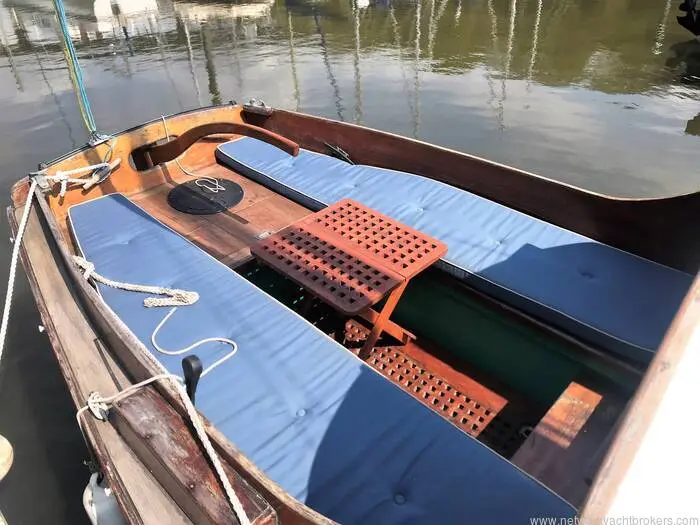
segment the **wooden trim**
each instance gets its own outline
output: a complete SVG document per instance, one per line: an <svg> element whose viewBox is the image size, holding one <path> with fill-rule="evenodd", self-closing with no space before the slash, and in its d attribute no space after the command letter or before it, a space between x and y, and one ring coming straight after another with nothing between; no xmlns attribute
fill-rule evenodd
<svg viewBox="0 0 700 525"><path fill-rule="evenodd" d="M237 122L215 122L197 126L187 130L176 138L164 144L152 147L147 151L152 165L164 163L173 160L183 153L197 141L207 136L217 134L235 134L249 136L275 146L293 156L297 156L299 151L299 145L284 137L259 127Z"/></svg>
<svg viewBox="0 0 700 525"><path fill-rule="evenodd" d="M625 406L623 398L618 394L590 383L584 378L576 378L550 408L512 458L512 462L533 476L575 506L580 506L589 490L591 470L597 469L602 460L601 448L609 446L607 439Z"/></svg>
<svg viewBox="0 0 700 525"><path fill-rule="evenodd" d="M699 331L700 311L700 277L696 277L694 282L648 370L637 392L630 402L628 408L583 506L581 514L581 523L600 523L607 514L616 497L618 488L625 480L634 459L645 439L648 430L673 379L679 364L687 352L698 350L690 346L691 339Z"/></svg>
<svg viewBox="0 0 700 525"><path fill-rule="evenodd" d="M110 420L128 444L195 524L218 525L228 523L238 524L239 520L234 514L215 474L202 451L200 444L196 441L187 422L150 387L129 396L116 403L110 412ZM256 492L229 465L223 465L228 477L252 524L257 525L272 525L278 523L275 512L269 504Z"/></svg>

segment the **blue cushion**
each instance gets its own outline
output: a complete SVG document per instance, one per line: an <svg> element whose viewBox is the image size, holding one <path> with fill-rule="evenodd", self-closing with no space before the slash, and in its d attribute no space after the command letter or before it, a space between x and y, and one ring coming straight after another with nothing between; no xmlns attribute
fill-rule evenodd
<svg viewBox="0 0 700 525"><path fill-rule="evenodd" d="M351 165L333 157L305 150L293 157L270 145L252 138L243 138L218 146L216 158L234 169L316 210L344 198L352 198L445 242L449 249L439 266L481 290L586 340L640 362L648 362L658 347L692 280L692 276L627 253L454 187L417 175L365 165Z"/></svg>
<svg viewBox="0 0 700 525"><path fill-rule="evenodd" d="M179 308L158 334L158 344L167 349L177 349L205 337L221 336L234 339L239 345L238 353L199 381L197 407L243 453L292 496L342 524L462 524L469 520L479 524L528 523L531 516L573 516L575 512L568 504L526 474L412 398L309 323L117 193L72 207L68 215L80 253L95 264L97 272L114 280L195 290L201 297L195 305ZM180 357L168 357L155 350L150 341L151 334L168 309L148 309L143 306L144 295L98 285L102 298L170 372L181 374ZM215 342L195 350L206 366L229 350L228 346Z"/></svg>

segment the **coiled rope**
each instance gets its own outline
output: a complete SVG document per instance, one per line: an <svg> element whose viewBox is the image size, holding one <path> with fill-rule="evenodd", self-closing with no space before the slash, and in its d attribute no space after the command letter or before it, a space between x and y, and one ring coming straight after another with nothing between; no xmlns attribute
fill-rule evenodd
<svg viewBox="0 0 700 525"><path fill-rule="evenodd" d="M231 351L204 369L201 375L203 377L221 364L235 355L238 349L237 343L231 339L220 337L212 337L201 339L181 349L175 350L167 350L159 345L156 338L161 329L175 312L179 306L186 306L194 304L200 297L197 292L171 288L122 282L109 279L96 272L94 264L79 256L73 256L74 262L84 271L83 275L86 280L90 279L110 287L127 291L158 295L163 295L168 297L146 297L142 303L148 308L169 306L173 307L158 324L151 335L151 341L156 350L166 355L175 356L189 352L207 343L216 342L224 343L231 346Z"/></svg>

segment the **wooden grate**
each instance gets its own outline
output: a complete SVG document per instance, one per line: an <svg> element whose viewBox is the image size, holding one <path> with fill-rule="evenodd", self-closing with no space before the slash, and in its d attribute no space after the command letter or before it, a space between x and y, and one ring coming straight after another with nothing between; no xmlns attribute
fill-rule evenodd
<svg viewBox="0 0 700 525"><path fill-rule="evenodd" d="M380 301L386 294L440 258L446 251L445 245L420 232L350 200L343 200L319 212L304 218L292 225L254 244L250 249L254 255L303 286L338 310L350 316L355 315Z"/></svg>
<svg viewBox="0 0 700 525"><path fill-rule="evenodd" d="M284 273L291 278L347 314L352 315L374 304L401 282L400 278L386 273L380 269L365 263L344 250L301 228L292 226L260 243L256 255L274 267L285 266Z"/></svg>
<svg viewBox="0 0 700 525"><path fill-rule="evenodd" d="M413 360L395 348L373 348L367 363L369 364L419 400L456 424L473 436L478 436L481 432L493 419L497 415L495 411L455 389L450 384L426 370Z"/></svg>
<svg viewBox="0 0 700 525"><path fill-rule="evenodd" d="M385 266L406 278L410 278L426 268L447 251L445 245L421 232L403 224L351 200L345 199L302 221L303 223L314 222L316 228L320 228L337 236L347 243L358 247L363 251L370 254Z"/></svg>
<svg viewBox="0 0 700 525"><path fill-rule="evenodd" d="M367 363L421 402L506 458L514 454L527 436L522 430L528 427L529 418L524 420L515 413L504 410L499 411L491 408L478 399L470 396L453 387L450 383L421 366L421 364L404 354L399 347L375 347L371 352Z"/></svg>

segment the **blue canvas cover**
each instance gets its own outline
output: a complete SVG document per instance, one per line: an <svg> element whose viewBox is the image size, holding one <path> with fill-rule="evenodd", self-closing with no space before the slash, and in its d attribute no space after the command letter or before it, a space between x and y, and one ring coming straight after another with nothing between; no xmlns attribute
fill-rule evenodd
<svg viewBox="0 0 700 525"><path fill-rule="evenodd" d="M179 308L158 334L158 344L167 349L178 349L204 337L229 337L238 343L238 353L200 380L196 406L221 432L274 481L294 497L341 524L421 525L477 523L481 525L528 524L533 516L573 517L574 509L542 485L395 386L318 329L117 193L71 207L68 218L81 254L95 264L97 272L112 280L193 290L201 295L197 304ZM162 364L172 373L181 374L180 357L170 357L155 350L150 341L152 332L168 310L142 306L145 295L97 285L102 298ZM195 350L206 366L230 350L225 344L213 343Z"/></svg>
<svg viewBox="0 0 700 525"><path fill-rule="evenodd" d="M344 198L351 198L445 242L449 252L438 264L441 268L470 283L475 287L590 342L640 362L648 362L658 347L692 281L692 276L633 255L532 217L466 191L417 175L365 165L352 165L330 156L302 149L296 158L264 142L247 137L219 145L216 158L233 169L313 209L317 210Z"/></svg>

